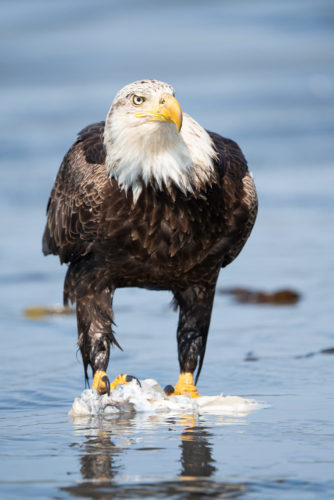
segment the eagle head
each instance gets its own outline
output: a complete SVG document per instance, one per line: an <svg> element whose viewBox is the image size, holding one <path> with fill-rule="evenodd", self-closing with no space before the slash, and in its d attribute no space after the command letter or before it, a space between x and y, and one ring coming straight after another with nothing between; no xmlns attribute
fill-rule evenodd
<svg viewBox="0 0 334 500"><path fill-rule="evenodd" d="M127 85L116 94L106 119L104 134L104 142L106 149L106 166L108 175L117 180L121 189L132 190L134 202L137 200L144 186L149 185L156 189L161 190L175 186L185 192L193 190L204 167L207 171L204 177L212 170L212 159L215 155L210 137L190 116L182 113L181 107L175 96L175 91L171 85L157 80L142 80Z"/></svg>

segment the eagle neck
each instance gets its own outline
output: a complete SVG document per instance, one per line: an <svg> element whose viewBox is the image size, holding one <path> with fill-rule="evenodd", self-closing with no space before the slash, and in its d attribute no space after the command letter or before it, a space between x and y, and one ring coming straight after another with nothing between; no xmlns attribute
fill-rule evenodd
<svg viewBox="0 0 334 500"><path fill-rule="evenodd" d="M205 140L197 135L191 134L186 117L183 134L178 132L174 123L149 122L133 127L122 128L119 123L108 116L104 133L104 142L106 149L106 165L107 175L116 179L120 188L126 191L132 190L134 203L138 200L144 186L151 186L154 190L172 192L174 187L186 194L198 189L208 182L213 172L212 159L214 154L213 148L209 149L209 154L203 154L203 144L207 146ZM203 128L204 136L211 147L211 140ZM196 138L201 144L196 144Z"/></svg>

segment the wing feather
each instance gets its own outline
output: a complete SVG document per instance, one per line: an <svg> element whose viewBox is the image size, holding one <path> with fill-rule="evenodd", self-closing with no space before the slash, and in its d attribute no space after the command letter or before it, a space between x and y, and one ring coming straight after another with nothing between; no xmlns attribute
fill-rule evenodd
<svg viewBox="0 0 334 500"><path fill-rule="evenodd" d="M65 156L58 173L48 204L47 211L48 217L43 239L43 251L45 255L50 254L59 255L61 262L71 262L82 256L86 255L90 250L92 243L97 236L98 230L102 215L101 208L104 202L106 190L111 190L110 182L106 175L104 166L105 156L103 141L103 135L104 121L87 127L80 132L77 140Z"/></svg>
<svg viewBox="0 0 334 500"><path fill-rule="evenodd" d="M214 144L217 155L217 159L215 165L221 184L224 207L222 215L224 222L224 230L221 241L215 245L212 253L222 253L224 256L222 262L222 267L224 267L234 260L240 252L248 238L255 222L258 208L258 201L254 182L252 176L249 171L246 160L240 148L234 141L225 138L213 132L208 132Z"/></svg>

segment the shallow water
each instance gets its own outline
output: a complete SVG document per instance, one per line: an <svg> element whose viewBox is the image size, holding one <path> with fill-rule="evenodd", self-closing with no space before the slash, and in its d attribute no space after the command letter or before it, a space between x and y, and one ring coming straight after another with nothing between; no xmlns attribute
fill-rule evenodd
<svg viewBox="0 0 334 500"><path fill-rule="evenodd" d="M331 0L253 1L168 2L117 2L59 1L55 3L7 1L1 3L1 134L0 207L1 211L0 270L1 380L0 411L0 495L4 498L134 498L138 497L171 498L215 497L255 499L334 498L333 356L320 351L333 347L334 207L333 193L334 125L334 14ZM23 317L24 308L34 305L51 306L61 301L64 269L55 258L43 258L40 247L47 198L61 158L77 133L85 124L103 119L117 89L135 79L152 76L173 83L183 108L207 127L239 142L248 159L259 190L260 210L254 233L237 261L221 273L203 370L199 383L200 393L235 395L264 402L266 406L246 416L124 414L112 422L96 417L73 420L67 415L74 399L84 388L81 360L75 346L76 329L74 316L48 316L36 322ZM175 333L177 317L169 306L171 294L131 289L117 291L115 303L118 338L125 352L113 349L110 367L111 377L121 372L158 380L162 386L178 380ZM294 306L246 305L235 302L232 297L219 293L219 288L241 286L270 291L285 288L297 290L303 298Z"/></svg>

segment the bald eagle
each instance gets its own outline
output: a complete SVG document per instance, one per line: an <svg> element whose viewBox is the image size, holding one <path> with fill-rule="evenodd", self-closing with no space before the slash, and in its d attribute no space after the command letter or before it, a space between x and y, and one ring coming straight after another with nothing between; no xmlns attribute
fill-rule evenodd
<svg viewBox="0 0 334 500"><path fill-rule="evenodd" d="M111 384L106 373L111 343L119 346L113 331L113 297L116 289L122 287L141 287L153 290L170 290L179 311L177 338L180 375L175 387L169 385L168 394L198 396L196 385L203 363L216 284L220 270L234 260L246 242L256 219L257 199L255 187L244 156L236 143L215 133L206 131L190 115L183 113L171 85L155 80L143 80L127 85L118 92L104 121L85 127L63 159L47 207L47 221L43 239L43 253L59 255L61 263L69 264L64 285L64 303L76 303L78 342L81 351L86 379L89 365L93 373L93 387L101 394L132 378L121 374ZM197 376L192 378L197 366Z"/></svg>

